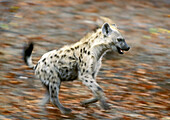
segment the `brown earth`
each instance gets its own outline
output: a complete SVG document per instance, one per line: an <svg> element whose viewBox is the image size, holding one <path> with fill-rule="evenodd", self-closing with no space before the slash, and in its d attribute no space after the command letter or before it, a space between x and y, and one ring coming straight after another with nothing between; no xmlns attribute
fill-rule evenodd
<svg viewBox="0 0 170 120"><path fill-rule="evenodd" d="M55 119L59 120L70 119L86 119L127 120L170 120L170 61L170 40L169 42L170 34L170 19L170 2L167 0L112 0L50 0L0 0L0 119L5 120L31 120L36 119L51 120ZM97 103L84 107L80 106L80 101L92 97L91 92L79 81L62 83L60 95L60 99L63 104L73 109L72 114L66 115L62 115L58 109L51 104L47 104L45 109L39 107L38 104L43 96L45 90L42 86L40 80L34 77L33 70L29 69L24 63L22 59L22 50L25 43L29 41L35 41L35 47L32 60L36 63L44 53L51 50L60 48L64 45L76 42L88 32L92 31L96 26L96 22L100 16L104 16L108 17L114 21L126 39L126 42L131 46L131 50L123 55L119 55L116 53L108 53L103 60L103 64L101 69L97 78L98 82L104 90L106 95L111 106L111 110L103 111Z"/></svg>

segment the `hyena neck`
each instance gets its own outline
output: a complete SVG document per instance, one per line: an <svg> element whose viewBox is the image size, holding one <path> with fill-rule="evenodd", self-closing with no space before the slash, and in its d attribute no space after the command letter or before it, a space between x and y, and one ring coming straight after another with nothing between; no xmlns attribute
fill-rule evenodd
<svg viewBox="0 0 170 120"><path fill-rule="evenodd" d="M90 50L93 55L96 59L97 61L102 58L103 55L109 50L108 46L103 39L104 39L104 37L102 33L101 29L97 29L96 32L93 32L88 34L84 37L77 43L76 42L75 46L79 45L77 46L81 46L81 48L85 48Z"/></svg>
<svg viewBox="0 0 170 120"><path fill-rule="evenodd" d="M93 39L93 44L91 40L92 45L92 49L91 47L93 54L94 52L94 55L96 59L97 60L101 59L105 53L109 50L109 48L107 44L106 45L104 39L103 41L104 37L101 31L101 30L102 29L98 29L94 35L93 34L94 41Z"/></svg>
<svg viewBox="0 0 170 120"><path fill-rule="evenodd" d="M94 46L93 51L95 57L97 61L100 59L102 59L103 55L109 50L105 44L100 45Z"/></svg>

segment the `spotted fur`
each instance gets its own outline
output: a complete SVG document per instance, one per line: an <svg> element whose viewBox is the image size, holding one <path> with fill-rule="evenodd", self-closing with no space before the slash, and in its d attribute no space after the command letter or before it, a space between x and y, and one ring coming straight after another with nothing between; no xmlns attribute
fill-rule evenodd
<svg viewBox="0 0 170 120"><path fill-rule="evenodd" d="M123 54L123 50L129 50L129 46L126 43L124 39L116 27L108 24L109 23L105 23L102 27L103 28L98 29L94 32L90 33L83 38L78 42L74 44L62 47L62 48L58 50L54 50L44 54L41 58L36 65L33 65L31 61L26 58L31 58L32 47L33 49L32 42L26 50L25 48L25 53L24 55L25 61L29 66L34 68L35 74L41 81L43 85L47 88L47 92L44 99L43 98L42 105L43 105L49 101L50 99L53 104L59 108L62 113L66 114L71 112L71 109L69 108L64 107L60 102L58 98L59 93L60 85L62 81L70 81L78 79L92 91L94 95L94 98L81 102L83 106L84 105L85 105L99 101L102 108L107 109L109 108L109 106L106 102L103 90L102 89L97 83L96 81L96 77L101 65L101 60L104 54L109 50L116 51L121 54Z"/></svg>

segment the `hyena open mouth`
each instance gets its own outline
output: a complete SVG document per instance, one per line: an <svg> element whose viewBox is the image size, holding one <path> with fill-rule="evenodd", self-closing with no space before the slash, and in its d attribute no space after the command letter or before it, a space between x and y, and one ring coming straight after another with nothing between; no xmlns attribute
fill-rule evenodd
<svg viewBox="0 0 170 120"><path fill-rule="evenodd" d="M129 47L126 49L121 49L120 47L116 47L119 54L124 54L124 51L127 51L131 48Z"/></svg>

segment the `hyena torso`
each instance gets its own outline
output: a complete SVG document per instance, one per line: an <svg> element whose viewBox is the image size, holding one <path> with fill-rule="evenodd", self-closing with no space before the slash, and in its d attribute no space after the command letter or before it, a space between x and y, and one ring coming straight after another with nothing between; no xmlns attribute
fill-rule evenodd
<svg viewBox="0 0 170 120"><path fill-rule="evenodd" d="M129 48L124 39L119 32L114 26L110 26L107 22L102 27L102 28L97 30L96 32L89 34L78 42L72 45L66 46L58 50L54 50L47 53L42 56L42 57L34 67L35 73L37 77L39 77L43 84L47 89L47 92L45 97L42 102L43 105L49 101L49 100L60 109L61 112L65 114L71 112L71 109L64 107L60 102L58 98L59 91L61 82L64 81L71 81L76 79L81 80L83 84L84 84L90 89L91 89L94 95L94 98L87 100L83 101L81 105L87 105L87 104L96 102L99 100L101 105L104 109L108 109L108 104L106 103L104 94L102 88L97 84L96 80L96 76L100 68L102 56L109 50L116 50L118 53L123 54L123 50L129 50ZM27 57L31 57L29 55L25 55L27 65L34 66L29 64L33 63L31 62L32 63L27 62Z"/></svg>
<svg viewBox="0 0 170 120"><path fill-rule="evenodd" d="M95 78L99 68L100 68L101 64L101 59L99 58L103 55L101 53L98 57L97 59L95 55L96 54L93 50L90 41L83 40L75 44L69 46L65 46L62 48L58 50L54 50L47 53L43 55L41 59L40 59L35 67L35 73L47 87L49 83L48 81L53 82L53 81L57 82L58 78L62 81L70 81L75 80L79 78L84 74L89 74L94 78ZM94 34L96 35L95 38L89 38L92 39L92 40L98 37L98 34ZM101 34L100 31L99 34Z"/></svg>
<svg viewBox="0 0 170 120"><path fill-rule="evenodd" d="M76 62L77 58L73 55L73 51L70 51L70 54L67 55L65 52L66 51L58 50L59 51L54 50L52 51L51 51L42 56L42 57L39 61L35 68L35 74L40 78L44 85L48 86L49 84L49 82L47 81L54 82L54 81L57 82L58 80L65 81L69 81L77 79L78 75L78 63ZM60 79L57 79L58 78Z"/></svg>

